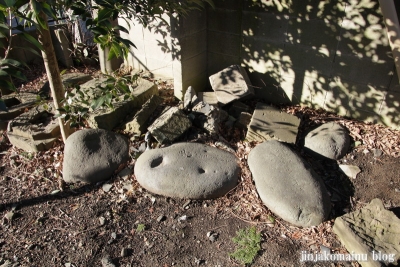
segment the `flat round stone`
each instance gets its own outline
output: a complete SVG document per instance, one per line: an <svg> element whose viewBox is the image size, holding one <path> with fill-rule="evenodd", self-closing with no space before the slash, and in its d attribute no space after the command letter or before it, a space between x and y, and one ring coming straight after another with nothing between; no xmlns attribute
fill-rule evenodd
<svg viewBox="0 0 400 267"><path fill-rule="evenodd" d="M310 168L306 162L286 145L278 141L270 140L258 145L249 153L248 160L248 164L254 180L256 188L260 197L266 206L274 213L286 221L297 226L306 227L321 224L328 216L331 208L330 199L323 182L319 176Z"/></svg>
<svg viewBox="0 0 400 267"><path fill-rule="evenodd" d="M239 174L239 167L235 156L228 152L207 145L196 143L178 143L168 147L145 151L138 159L135 165L134 172L137 180L142 187L153 193L170 197L197 199L208 199L220 197L224 195L237 185Z"/></svg>

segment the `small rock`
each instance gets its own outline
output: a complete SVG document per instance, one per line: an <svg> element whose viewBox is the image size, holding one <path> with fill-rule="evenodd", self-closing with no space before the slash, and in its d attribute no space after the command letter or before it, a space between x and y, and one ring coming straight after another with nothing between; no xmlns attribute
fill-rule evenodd
<svg viewBox="0 0 400 267"><path fill-rule="evenodd" d="M189 218L188 217L187 215L184 215L180 217L179 216L178 221L185 221Z"/></svg>
<svg viewBox="0 0 400 267"><path fill-rule="evenodd" d="M217 233L210 231L208 233L207 231L207 235L208 239L212 242L215 242L218 237L218 233Z"/></svg>
<svg viewBox="0 0 400 267"><path fill-rule="evenodd" d="M331 254L331 252L330 248L326 247L327 246L320 245L320 250L322 254L326 253L327 255Z"/></svg>
<svg viewBox="0 0 400 267"><path fill-rule="evenodd" d="M104 192L109 192L113 185L111 184L103 184L102 188Z"/></svg>
<svg viewBox="0 0 400 267"><path fill-rule="evenodd" d="M11 221L15 215L15 213L11 211L9 212L7 212L4 217L6 219L9 221Z"/></svg>
<svg viewBox="0 0 400 267"><path fill-rule="evenodd" d="M118 173L118 176L121 178L126 179L130 177L128 176L132 173L132 169L128 167L125 168Z"/></svg>
<svg viewBox="0 0 400 267"><path fill-rule="evenodd" d="M339 165L339 168L350 178L356 179L357 175L361 172L361 170L358 166L350 165Z"/></svg>
<svg viewBox="0 0 400 267"><path fill-rule="evenodd" d="M123 248L121 252L121 257L125 257L128 256L129 252L129 249L127 248Z"/></svg>
<svg viewBox="0 0 400 267"><path fill-rule="evenodd" d="M12 263L8 260L7 260L1 265L0 266L1 267L12 267Z"/></svg>
<svg viewBox="0 0 400 267"><path fill-rule="evenodd" d="M187 200L183 205L182 208L184 209L188 209L189 207L190 202L191 204L191 200Z"/></svg>
<svg viewBox="0 0 400 267"><path fill-rule="evenodd" d="M67 267L72 267L72 264L68 262L69 263L65 263L64 266Z"/></svg>
<svg viewBox="0 0 400 267"><path fill-rule="evenodd" d="M363 152L364 154L368 154L370 151L368 149L364 149Z"/></svg>
<svg viewBox="0 0 400 267"><path fill-rule="evenodd" d="M378 149L373 149L372 151L375 158L377 158L381 156L382 156L383 152L382 150Z"/></svg>
<svg viewBox="0 0 400 267"><path fill-rule="evenodd" d="M166 219L165 215L161 215L157 218L157 222L161 222L165 220Z"/></svg>
<svg viewBox="0 0 400 267"><path fill-rule="evenodd" d="M109 255L105 255L101 260L102 267L116 267L116 266L113 262L110 256Z"/></svg>
<svg viewBox="0 0 400 267"><path fill-rule="evenodd" d="M399 188L395 188L395 192L400 193L400 189Z"/></svg>
<svg viewBox="0 0 400 267"><path fill-rule="evenodd" d="M99 221L101 226L105 225L105 218L103 217L99 217Z"/></svg>

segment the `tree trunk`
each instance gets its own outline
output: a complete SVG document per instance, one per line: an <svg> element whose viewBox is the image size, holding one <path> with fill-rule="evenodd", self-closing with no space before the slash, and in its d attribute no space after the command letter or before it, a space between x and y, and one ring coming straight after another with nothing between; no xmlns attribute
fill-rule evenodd
<svg viewBox="0 0 400 267"><path fill-rule="evenodd" d="M47 17L44 12L41 12L40 15L42 19L46 22L47 29L40 28L38 41L43 45L44 51L42 51L42 55L44 62L45 67L48 78L54 105L57 114L59 113L58 109L60 108L60 101L63 99L65 91L63 85L55 53L51 38L49 27L47 23ZM64 125L64 120L59 116L59 123L62 137L64 144L69 134L68 129L69 129L68 125Z"/></svg>

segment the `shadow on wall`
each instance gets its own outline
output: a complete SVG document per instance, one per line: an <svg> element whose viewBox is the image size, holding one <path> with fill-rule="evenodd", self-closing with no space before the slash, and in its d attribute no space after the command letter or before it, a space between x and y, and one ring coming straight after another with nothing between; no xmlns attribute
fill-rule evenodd
<svg viewBox="0 0 400 267"><path fill-rule="evenodd" d="M337 113L341 115L369 121L383 123L388 125L399 124L398 112L400 96L400 90L394 93L390 92L391 84L395 67L378 1L374 0L358 1L318 1L314 0L300 1L283 0L257 1L243 0L241 31L242 39L241 55L242 66L247 69L257 95L272 103L293 104L303 104Z"/></svg>

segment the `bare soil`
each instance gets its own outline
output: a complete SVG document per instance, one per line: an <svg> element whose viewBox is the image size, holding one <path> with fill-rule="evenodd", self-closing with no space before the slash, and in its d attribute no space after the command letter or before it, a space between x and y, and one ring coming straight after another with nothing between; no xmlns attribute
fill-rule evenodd
<svg viewBox="0 0 400 267"><path fill-rule="evenodd" d="M219 137L203 135L194 139L189 134L180 141L194 141L216 146L222 137L234 149L242 168L241 180L238 186L222 198L204 201L168 198L151 194L139 186L133 173L126 177L120 177L117 173L106 183L113 186L109 189L102 184L91 185L81 184L63 184L62 177L63 144L59 141L54 148L46 152L28 153L11 146L4 132L0 144L0 266L8 261L14 266L102 266L101 260L108 254L116 266L245 266L228 255L236 250L236 246L232 239L238 230L255 226L262 236L261 249L251 266L359 266L357 262L300 262L301 251L318 252L326 246L336 253L346 253L332 230L334 219L346 213L359 209L374 198L381 198L387 208L393 210L399 217L400 199L400 133L384 127L365 124L320 111L298 107L281 107L284 111L301 116L303 120L300 130L300 136L312 127L327 121L335 120L348 128L355 144L346 157L339 162L315 160L305 155L304 156L323 179L331 196L333 208L331 216L328 221L318 226L304 229L292 226L274 215L259 200L246 162L247 154L256 144L243 141L244 133L238 130L224 129ZM360 167L362 171L355 179L350 179L340 172L338 164L352 164ZM165 83L158 81L167 104L174 104L173 93ZM130 142L132 151L143 143L143 137ZM135 160L134 156L126 166L121 166L120 170L126 167L134 168ZM374 158L373 149L380 149L384 154ZM295 147L301 154L301 148Z"/></svg>

